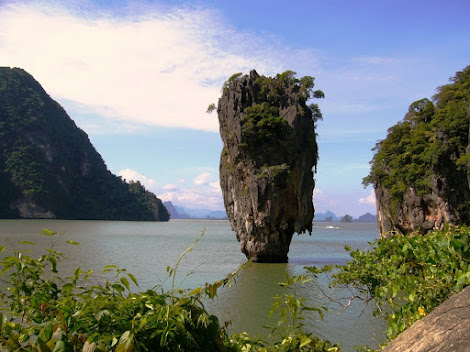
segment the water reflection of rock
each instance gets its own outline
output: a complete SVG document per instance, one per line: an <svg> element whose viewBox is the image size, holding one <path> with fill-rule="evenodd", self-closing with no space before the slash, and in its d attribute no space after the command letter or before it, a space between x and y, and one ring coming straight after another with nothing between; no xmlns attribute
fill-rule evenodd
<svg viewBox="0 0 470 352"><path fill-rule="evenodd" d="M225 321L231 321L232 325L228 328L232 332L236 332L247 331L250 335L259 334L265 334L267 330L262 327L268 323L268 317L273 302L272 298L287 291L277 284L286 279L287 264L262 264L254 265L250 263L239 273L236 282L232 287L220 290L219 297L215 302L211 303L211 310L216 311L222 323Z"/></svg>

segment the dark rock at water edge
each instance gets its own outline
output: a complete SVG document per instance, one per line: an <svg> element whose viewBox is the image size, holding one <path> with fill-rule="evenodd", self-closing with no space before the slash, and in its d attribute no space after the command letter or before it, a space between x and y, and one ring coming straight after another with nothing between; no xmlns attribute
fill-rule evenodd
<svg viewBox="0 0 470 352"><path fill-rule="evenodd" d="M128 220L168 221L169 215L162 203L153 193L149 192L138 182L129 184L109 171L100 155L91 144L85 132L77 127L61 106L50 97L33 77L22 69L2 67L0 71L0 218L46 218L69 219Z"/></svg>
<svg viewBox="0 0 470 352"><path fill-rule="evenodd" d="M241 247L242 252L250 259L256 262L287 262L290 243L294 232L300 233L311 232L314 209L312 202L312 194L314 187L313 170L317 162L317 145L315 137L314 114L319 112L306 107L300 86L291 76L271 78L261 76L255 71L251 71L249 75L235 76L224 85L222 96L219 100L217 109L223 146L220 162L220 182L227 214Z"/></svg>

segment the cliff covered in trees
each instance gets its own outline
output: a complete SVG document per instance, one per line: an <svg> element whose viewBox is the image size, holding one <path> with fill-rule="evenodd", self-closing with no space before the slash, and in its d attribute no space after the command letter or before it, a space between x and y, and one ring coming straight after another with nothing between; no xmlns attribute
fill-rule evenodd
<svg viewBox="0 0 470 352"><path fill-rule="evenodd" d="M313 171L317 162L317 147L315 131L315 121L322 117L317 104L306 105L310 98L321 98L325 95L320 91L313 91L314 83L313 77L307 76L297 79L294 72L288 71L271 78L262 76L252 70L249 75L234 74L224 85L222 96L219 100L217 109L223 148L220 161L220 182L228 217L235 231L243 253L251 260L261 262L286 262L290 243L294 232L301 233L312 230L314 211L312 200L314 185Z"/></svg>
<svg viewBox="0 0 470 352"><path fill-rule="evenodd" d="M443 229L446 224L459 225L470 223L470 149L469 136L470 114L470 65L450 79L451 83L438 88L438 93L430 100L425 98L411 104L403 120L389 129L387 137L376 145L376 152L371 163L371 172L364 180L364 185L373 184L376 194L380 231L383 237L393 231L407 233L415 231L425 233L433 229Z"/></svg>
<svg viewBox="0 0 470 352"><path fill-rule="evenodd" d="M109 171L100 155L91 144L85 132L78 128L60 105L51 98L34 78L22 69L1 67L0 72L0 218L46 218L79 219L134 220L155 220L168 221L169 215L162 203L153 193L149 192L138 182L129 184Z"/></svg>

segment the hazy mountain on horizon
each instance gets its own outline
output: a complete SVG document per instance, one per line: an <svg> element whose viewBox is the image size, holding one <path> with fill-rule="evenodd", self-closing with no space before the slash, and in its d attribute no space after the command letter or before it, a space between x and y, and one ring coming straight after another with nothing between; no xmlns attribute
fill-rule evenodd
<svg viewBox="0 0 470 352"><path fill-rule="evenodd" d="M163 203L166 207L170 213L172 219L218 219L216 220L223 219L227 219L226 211L222 210L215 210L192 208L188 208L180 206L173 204L169 201Z"/></svg>
<svg viewBox="0 0 470 352"><path fill-rule="evenodd" d="M315 221L324 221L328 218L331 217L332 219L332 221L339 221L341 217L337 217L332 211L328 210L324 213L315 213L314 220Z"/></svg>
<svg viewBox="0 0 470 352"><path fill-rule="evenodd" d="M352 221L356 222L369 223L373 223L377 222L377 215L373 215L370 213L366 213L366 214L359 216L359 218Z"/></svg>
<svg viewBox="0 0 470 352"><path fill-rule="evenodd" d="M331 221L335 222L340 221L344 216L340 217L336 216L332 211L328 210L324 213L316 213L314 219L316 221ZM357 219L353 217L353 222L370 223L377 222L377 215L372 215L371 213L367 213L358 217Z"/></svg>

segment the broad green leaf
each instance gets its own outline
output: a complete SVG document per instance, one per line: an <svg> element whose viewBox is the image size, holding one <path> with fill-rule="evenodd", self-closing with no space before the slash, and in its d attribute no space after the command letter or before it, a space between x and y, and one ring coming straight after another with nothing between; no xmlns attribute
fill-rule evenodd
<svg viewBox="0 0 470 352"><path fill-rule="evenodd" d="M48 324L42 328L38 336L41 341L46 342L50 340L52 336L53 332L53 329L52 322L48 322Z"/></svg>
<svg viewBox="0 0 470 352"><path fill-rule="evenodd" d="M90 344L87 340L83 346L82 352L94 352L97 348L97 346L95 342L93 342Z"/></svg>
<svg viewBox="0 0 470 352"><path fill-rule="evenodd" d="M123 276L120 280L122 283L127 289L128 290L130 290L130 288L128 280L124 277Z"/></svg>
<svg viewBox="0 0 470 352"><path fill-rule="evenodd" d="M312 340L308 338L304 338L301 342L299 347L301 348L311 343L312 341Z"/></svg>
<svg viewBox="0 0 470 352"><path fill-rule="evenodd" d="M64 341L60 340L61 341L57 341L53 350L53 352L65 352L66 350L65 348L66 346Z"/></svg>
<svg viewBox="0 0 470 352"><path fill-rule="evenodd" d="M190 296L197 295L201 292L202 288L203 287L199 287L195 289L188 294Z"/></svg>
<svg viewBox="0 0 470 352"><path fill-rule="evenodd" d="M133 340L133 336L130 331L125 331L121 336L117 345L115 352L133 352L134 348Z"/></svg>
<svg viewBox="0 0 470 352"><path fill-rule="evenodd" d="M109 316L112 314L108 311L110 310L102 310L98 311L95 315L95 319L98 321L99 321L105 316Z"/></svg>
<svg viewBox="0 0 470 352"><path fill-rule="evenodd" d="M39 344L40 352L52 352L52 351L46 343L40 339L39 338L36 342Z"/></svg>
<svg viewBox="0 0 470 352"><path fill-rule="evenodd" d="M138 282L133 274L129 273L127 273L128 276L133 282L137 287L139 287Z"/></svg>
<svg viewBox="0 0 470 352"><path fill-rule="evenodd" d="M66 242L75 246L78 246L79 244L80 243L71 240L67 240Z"/></svg>
<svg viewBox="0 0 470 352"><path fill-rule="evenodd" d="M59 272L57 270L57 261L55 257L51 256L50 258L49 256L49 260L52 266L51 272L55 273Z"/></svg>
<svg viewBox="0 0 470 352"><path fill-rule="evenodd" d="M53 234L56 234L51 231L47 229L43 229L41 235L48 236L50 236L48 237L55 235Z"/></svg>

